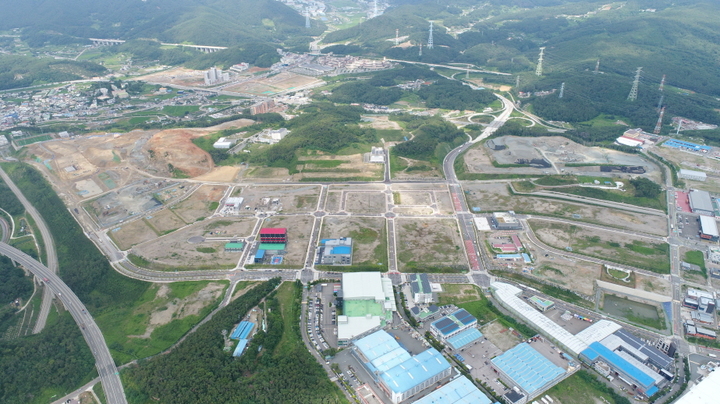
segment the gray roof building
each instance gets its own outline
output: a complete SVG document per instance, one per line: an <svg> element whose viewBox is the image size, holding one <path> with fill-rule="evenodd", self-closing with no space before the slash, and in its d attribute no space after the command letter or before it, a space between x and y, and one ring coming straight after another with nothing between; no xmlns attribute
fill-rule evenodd
<svg viewBox="0 0 720 404"><path fill-rule="evenodd" d="M714 210L712 202L710 195L707 191L697 190L691 190L689 194L689 200L691 209L694 213L698 213L703 215L714 216Z"/></svg>

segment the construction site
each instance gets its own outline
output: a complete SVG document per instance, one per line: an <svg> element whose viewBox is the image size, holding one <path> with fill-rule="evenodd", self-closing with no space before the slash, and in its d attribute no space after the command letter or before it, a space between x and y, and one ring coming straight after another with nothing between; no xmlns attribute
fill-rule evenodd
<svg viewBox="0 0 720 404"><path fill-rule="evenodd" d="M471 173L536 174L544 174L549 175L564 174L610 176L624 172L621 168L612 172L606 172L602 170L602 166L613 165L621 167L643 167L645 171L644 175L659 183L661 174L657 167L640 156L598 147L585 147L561 136L539 137L526 137L504 136L480 143L465 154L464 159L467 172Z"/></svg>

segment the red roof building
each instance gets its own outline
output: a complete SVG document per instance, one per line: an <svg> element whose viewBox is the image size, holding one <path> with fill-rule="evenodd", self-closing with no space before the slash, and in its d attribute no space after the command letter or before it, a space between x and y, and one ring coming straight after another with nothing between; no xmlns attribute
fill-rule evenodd
<svg viewBox="0 0 720 404"><path fill-rule="evenodd" d="M287 228L262 228L260 231L260 239L261 243L287 243Z"/></svg>

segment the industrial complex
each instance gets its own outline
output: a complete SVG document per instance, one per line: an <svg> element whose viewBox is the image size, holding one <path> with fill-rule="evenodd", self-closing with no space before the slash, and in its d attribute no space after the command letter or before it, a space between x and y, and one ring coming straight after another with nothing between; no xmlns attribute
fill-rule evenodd
<svg viewBox="0 0 720 404"><path fill-rule="evenodd" d="M397 311L391 279L383 277L377 272L357 272L355 273L344 273L342 277L342 288L337 295L338 307L342 309L343 315L339 315L337 319L337 337L339 346L347 345L352 339L383 327L392 320L393 313Z"/></svg>

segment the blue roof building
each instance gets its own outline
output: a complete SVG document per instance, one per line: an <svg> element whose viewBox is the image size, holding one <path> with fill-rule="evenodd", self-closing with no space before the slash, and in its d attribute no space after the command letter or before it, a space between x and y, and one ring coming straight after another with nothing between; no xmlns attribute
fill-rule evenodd
<svg viewBox="0 0 720 404"><path fill-rule="evenodd" d="M457 350L462 348L468 345L481 339L484 335L476 328L470 328L447 339L446 341L453 349Z"/></svg>
<svg viewBox="0 0 720 404"><path fill-rule="evenodd" d="M421 399L413 404L490 404L493 402L486 396L470 381L465 376L460 376L444 386Z"/></svg>
<svg viewBox="0 0 720 404"><path fill-rule="evenodd" d="M342 237L344 238L332 239L323 239L320 241L320 245L317 251L316 264L329 265L352 265L352 238L348 237Z"/></svg>
<svg viewBox="0 0 720 404"><path fill-rule="evenodd" d="M381 330L354 342L353 353L375 378L379 385L391 399L393 403L398 403L436 383L450 376L452 368L445 358L436 350L432 348L412 357L406 350L402 348L392 335L383 330Z"/></svg>
<svg viewBox="0 0 720 404"><path fill-rule="evenodd" d="M380 375L379 380L381 385L391 398L393 403L398 403L406 399L432 385L450 376L452 368L445 358L435 348L431 348L399 364Z"/></svg>
<svg viewBox="0 0 720 404"><path fill-rule="evenodd" d="M432 333L443 341L445 341L449 338L477 325L477 319L471 315L465 310L465 309L461 309L432 323L430 329Z"/></svg>
<svg viewBox="0 0 720 404"><path fill-rule="evenodd" d="M564 369L554 364L527 343L521 343L501 355L496 357L491 360L493 366L498 372L503 380L511 386L516 386L525 393L528 401L554 385L563 379L568 374Z"/></svg>
<svg viewBox="0 0 720 404"><path fill-rule="evenodd" d="M599 342L593 342L587 349L580 353L580 359L592 364L601 361L608 365L615 372L617 372L619 377L627 383L631 385L635 385L639 391L649 397L658 390L657 384L663 381L662 377L633 358L629 355L623 352L617 353Z"/></svg>
<svg viewBox="0 0 720 404"><path fill-rule="evenodd" d="M249 341L250 340L244 339L240 339L242 340L239 340L237 345L233 353L233 357L237 357L241 356Z"/></svg>
<svg viewBox="0 0 720 404"><path fill-rule="evenodd" d="M254 323L246 321L241 321L231 334L230 338L238 340L239 339L246 339L254 327Z"/></svg>

